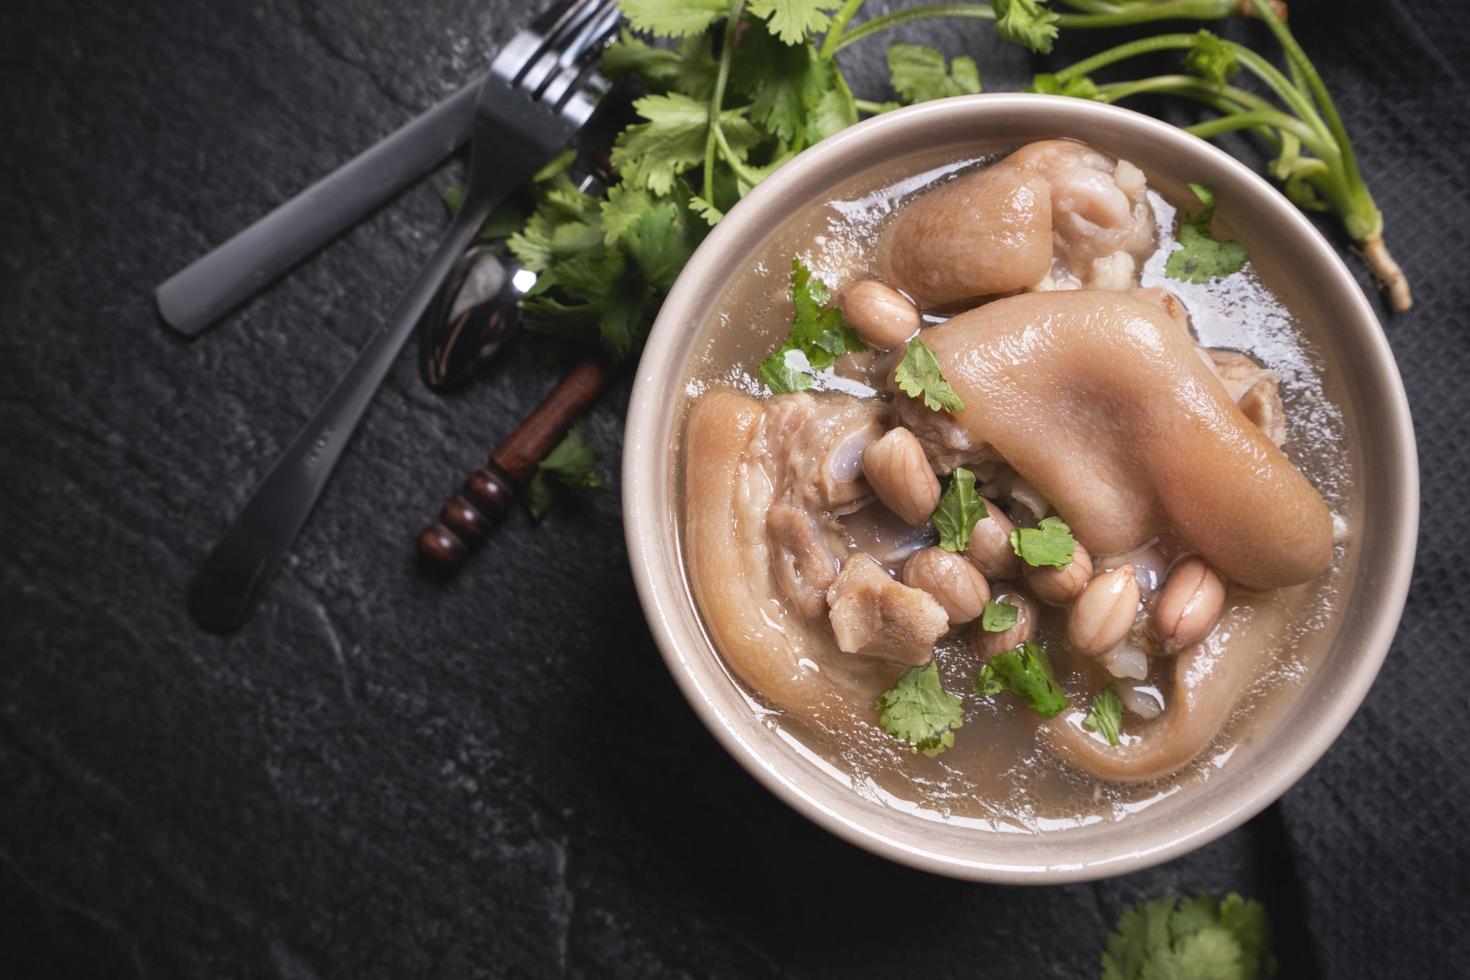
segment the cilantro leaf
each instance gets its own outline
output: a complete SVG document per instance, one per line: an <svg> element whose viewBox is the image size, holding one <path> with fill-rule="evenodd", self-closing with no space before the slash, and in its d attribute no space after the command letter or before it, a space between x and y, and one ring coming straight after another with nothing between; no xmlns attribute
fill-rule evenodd
<svg viewBox="0 0 1470 980"><path fill-rule="evenodd" d="M623 0L620 6L624 15L635 30L657 37L678 37L701 33L727 14L729 8L727 0Z"/></svg>
<svg viewBox="0 0 1470 980"><path fill-rule="evenodd" d="M611 162L622 178L635 188L648 189L661 196L671 192L677 176L703 163L710 107L680 92L641 97L634 104L635 111L646 121L629 126L618 136L611 153ZM742 114L741 109L728 109L719 114L721 129L733 151L741 155L760 141L760 133Z"/></svg>
<svg viewBox="0 0 1470 980"><path fill-rule="evenodd" d="M939 547L950 552L962 552L968 549L973 530L976 524L988 514L986 504L975 489L976 479L972 471L963 467L957 467L951 476L931 520L939 535Z"/></svg>
<svg viewBox="0 0 1470 980"><path fill-rule="evenodd" d="M1207 30L1202 29L1196 34L1193 46L1186 52L1184 64L1187 71L1217 84L1223 84L1240 70L1237 52L1234 46Z"/></svg>
<svg viewBox="0 0 1470 980"><path fill-rule="evenodd" d="M748 7L751 14L768 21L772 32L787 45L800 45L812 35L825 29L830 23L829 11L838 6L837 0L751 0Z"/></svg>
<svg viewBox="0 0 1470 980"><path fill-rule="evenodd" d="M794 308L792 325L787 342L757 367L756 373L774 394L811 388L813 373L831 366L843 353L863 351L864 347L855 330L846 324L839 309L825 306L831 297L825 286L797 259L793 259L790 293ZM800 353L798 357L789 357L794 352Z"/></svg>
<svg viewBox="0 0 1470 980"><path fill-rule="evenodd" d="M605 201L579 191L564 173L558 173L537 186L538 204L523 228L508 240L508 248L539 278L522 305L527 329L580 343L599 343L617 359L629 355L641 342L662 298L708 228L687 205L688 187L678 180L667 197L621 184L612 186Z"/></svg>
<svg viewBox="0 0 1470 980"><path fill-rule="evenodd" d="M1064 569L1072 560L1077 545L1068 525L1057 516L1042 518L1037 528L1018 528L1013 530L1010 537L1013 550L1017 556L1033 567L1050 566Z"/></svg>
<svg viewBox="0 0 1470 980"><path fill-rule="evenodd" d="M750 98L749 117L781 140L791 144L804 143L810 116L824 94L833 88L839 75L834 62L819 57L810 44L788 45L777 38L762 21L747 23L740 37L739 54L732 67L731 84L736 90Z"/></svg>
<svg viewBox="0 0 1470 980"><path fill-rule="evenodd" d="M935 661L924 666L910 669L888 690L877 699L875 706L881 713L879 723L889 735L907 743L912 751L921 751L927 756L936 756L954 744L953 732L964 725L960 698L944 690Z"/></svg>
<svg viewBox="0 0 1470 980"><path fill-rule="evenodd" d="M757 366L756 373L773 394L779 394L805 390L813 385L813 376L805 365L805 358L799 356L799 351L788 343L780 348ZM798 354L794 364L788 356L793 352Z"/></svg>
<svg viewBox="0 0 1470 980"><path fill-rule="evenodd" d="M721 210L711 203L698 196L692 196L689 203L691 211L698 215L711 227L723 219L724 214Z"/></svg>
<svg viewBox="0 0 1470 980"><path fill-rule="evenodd" d="M664 201L645 210L624 227L622 236L627 252L638 269L644 281L658 291L667 292L691 255L697 243L690 233L684 212L672 201Z"/></svg>
<svg viewBox="0 0 1470 980"><path fill-rule="evenodd" d="M1012 650L993 655L981 669L975 685L975 692L989 696L1008 691L1023 698L1031 708L1046 718L1054 717L1068 706L1068 700L1053 676L1049 661L1042 647L1029 641Z"/></svg>
<svg viewBox="0 0 1470 980"><path fill-rule="evenodd" d="M904 357L895 371L895 381L903 392L914 398L921 398L926 407L933 411L947 410L953 412L965 411L965 404L944 377L934 353L920 340L916 339L909 343Z"/></svg>
<svg viewBox="0 0 1470 980"><path fill-rule="evenodd" d="M814 144L858 122L858 113L854 96L839 73L836 85L822 93L810 110L807 117L807 141Z"/></svg>
<svg viewBox="0 0 1470 980"><path fill-rule="evenodd" d="M944 56L934 48L920 44L894 43L888 48L887 61L892 87L907 104L958 95L980 93L981 81L975 60L964 56L956 57L947 67Z"/></svg>
<svg viewBox="0 0 1470 980"><path fill-rule="evenodd" d="M991 600L986 603L982 615L981 623L983 631L999 633L1007 631L1017 624L1019 612L1019 607L1013 604Z"/></svg>
<svg viewBox="0 0 1470 980"><path fill-rule="evenodd" d="M718 67L708 39L701 35L684 37L674 49L653 46L624 30L618 39L607 48L601 59L602 70L610 77L617 78L626 75L636 75L650 92L658 94L678 91L699 101L707 101L713 89Z"/></svg>
<svg viewBox="0 0 1470 980"><path fill-rule="evenodd" d="M1122 721L1123 704L1110 683L1092 701L1089 713L1083 721L1083 725L1103 736L1110 746L1117 747L1120 743L1120 733Z"/></svg>
<svg viewBox="0 0 1470 980"><path fill-rule="evenodd" d="M993 0L992 6L996 15L996 29L1002 38L1025 47L1035 53L1046 54L1050 53L1058 33L1058 15L1045 8L1045 0Z"/></svg>
<svg viewBox="0 0 1470 980"><path fill-rule="evenodd" d="M1245 248L1237 242L1223 242L1214 238L1209 229L1215 206L1214 194L1201 184L1190 183L1189 187L1203 205L1200 213L1193 219L1181 219L1178 235L1179 248L1169 254L1165 267L1165 275L1176 280L1201 283L1231 275L1244 267L1249 257Z"/></svg>
<svg viewBox="0 0 1470 980"><path fill-rule="evenodd" d="M1060 81L1055 74L1043 73L1034 76L1026 91L1034 93L1056 95L1092 100L1097 98L1100 94L1098 87L1090 77L1082 76Z"/></svg>
<svg viewBox="0 0 1470 980"><path fill-rule="evenodd" d="M1181 902L1167 897L1139 903L1124 911L1101 956L1102 980L1156 980L1179 977L1194 980L1264 980L1275 974L1276 961L1267 948L1266 912L1259 902L1249 901L1232 892L1221 901L1205 894Z"/></svg>
<svg viewBox="0 0 1470 980"><path fill-rule="evenodd" d="M562 490L585 490L607 488L607 484L597 471L598 452L586 439L579 426L575 426L540 463L528 487L527 503L532 516L539 519L549 510Z"/></svg>

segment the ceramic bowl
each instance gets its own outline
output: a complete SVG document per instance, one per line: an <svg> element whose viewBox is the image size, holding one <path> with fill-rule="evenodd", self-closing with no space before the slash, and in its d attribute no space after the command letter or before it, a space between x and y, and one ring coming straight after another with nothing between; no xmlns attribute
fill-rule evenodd
<svg viewBox="0 0 1470 980"><path fill-rule="evenodd" d="M626 426L623 471L624 518L631 564L646 617L668 667L693 708L731 755L780 798L823 827L879 855L945 875L998 882L1059 883L1126 873L1176 857L1236 827L1279 797L1326 751L1363 699L1389 648L1405 601L1417 531L1418 474L1412 428L1401 380L1373 309L1332 245L1270 184L1219 149L1178 129L1132 111L1080 100L1028 95L983 95L931 102L867 120L802 153L761 184L714 229L687 265L660 311L640 362ZM1341 381L1347 428L1361 477L1362 531L1345 583L1342 620L1331 648L1268 731L1257 731L1238 758L1206 780L1123 819L1032 834L998 833L927 818L864 799L762 725L720 661L699 621L681 558L675 475L687 374L698 339L695 329L735 275L789 217L857 173L911 156L917 149L949 151L956 157L1008 150L1036 139L1072 137L1141 166L1170 199L1181 200L1186 180L1204 183L1216 192L1221 216L1324 348L1327 372Z"/></svg>

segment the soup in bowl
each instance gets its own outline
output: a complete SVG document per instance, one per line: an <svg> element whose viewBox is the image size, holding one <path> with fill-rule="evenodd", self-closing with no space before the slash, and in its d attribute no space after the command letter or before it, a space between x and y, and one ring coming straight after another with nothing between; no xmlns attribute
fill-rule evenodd
<svg viewBox="0 0 1470 980"><path fill-rule="evenodd" d="M1388 647L1406 591L1418 510L1413 441L1401 385L1373 313L1331 246L1271 187L1220 151L1169 126L1117 108L1044 96L979 96L919 106L874 119L801 154L735 208L692 258L660 312L638 371L624 449L625 514L634 573L655 638L691 703L735 756L777 793L823 825L886 856L945 873L992 880L1061 881L1125 872L1200 845L1266 806L1315 761L1360 702Z"/></svg>

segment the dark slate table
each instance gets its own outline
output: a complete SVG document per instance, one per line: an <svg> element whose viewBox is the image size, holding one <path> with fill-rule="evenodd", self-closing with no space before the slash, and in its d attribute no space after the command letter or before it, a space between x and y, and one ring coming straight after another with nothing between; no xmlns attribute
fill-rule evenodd
<svg viewBox="0 0 1470 980"><path fill-rule="evenodd" d="M1110 924L1127 902L1164 893L1237 889L1268 903L1286 977L1465 976L1470 790L1465 451L1469 410L1466 21L1457 3L1294 1L1294 24L1338 96L1420 302L1412 315L1385 320L1416 412L1423 466L1425 529L1404 628L1366 704L1327 756L1277 806L1221 841L1158 869L1092 885L1027 889L960 884L887 863L821 832L767 794L717 747L678 694L650 641L626 566L616 490L534 524L518 516L465 576L441 589L416 572L409 543L441 499L556 377L524 351L508 355L484 381L448 399L428 392L402 359L256 619L229 640L200 634L183 613L184 584L248 492L405 284L445 222L437 191L456 177L452 168L387 208L198 343L179 342L155 320L150 287L190 259L458 84L529 11L508 0L257 2L59 0L0 6L0 975L12 977L366 977L530 975L910 975L1088 977ZM1017 88L1032 67L978 24L952 24L929 35L979 56L990 89ZM626 386L593 410L588 427L615 475ZM865 45L848 65L864 94L882 96L881 50Z"/></svg>

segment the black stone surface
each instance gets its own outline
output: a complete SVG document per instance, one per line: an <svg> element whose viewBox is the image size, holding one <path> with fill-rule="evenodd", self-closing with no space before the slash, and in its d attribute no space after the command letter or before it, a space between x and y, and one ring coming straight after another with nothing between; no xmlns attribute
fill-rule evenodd
<svg viewBox="0 0 1470 980"><path fill-rule="evenodd" d="M214 539L428 252L445 219L437 196L452 170L403 197L195 344L176 341L156 321L149 293L163 277L458 84L531 11L506 0L258 2L57 0L0 5L0 975L17 977L932 976L1088 977L1109 925L1127 902L1168 892L1238 889L1269 904L1285 977L1466 976L1470 806L1465 472L1469 373L1466 22L1459 3L1294 1L1293 24L1338 97L1420 303L1410 316L1385 319L1416 415L1423 464L1425 529L1404 626L1377 684L1341 740L1275 808L1219 842L1155 870L1091 885L1035 889L967 885L894 866L820 832L761 789L719 749L680 697L650 642L626 567L616 490L534 525L518 516L459 580L440 588L414 570L410 542L442 498L556 377L520 350L483 382L449 399L428 393L403 357L257 617L228 640L201 634L184 616L183 589ZM980 24L954 23L922 33L978 55L990 90L1016 89L1033 68ZM615 476L626 387L594 410L588 426ZM864 94L883 95L879 47L862 47L848 65Z"/></svg>

